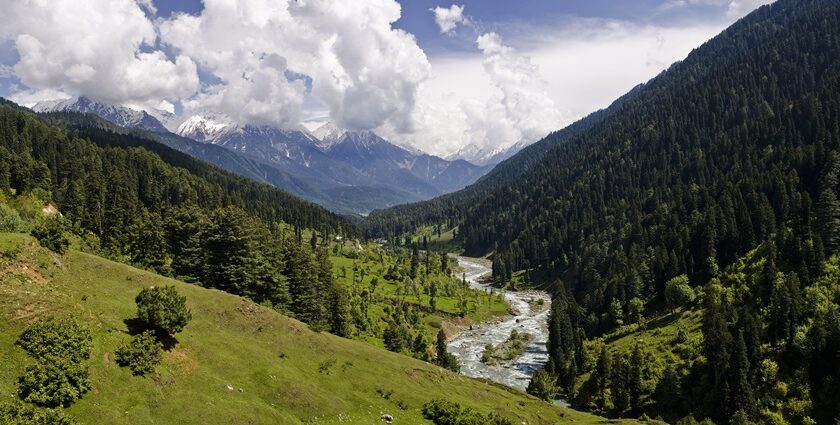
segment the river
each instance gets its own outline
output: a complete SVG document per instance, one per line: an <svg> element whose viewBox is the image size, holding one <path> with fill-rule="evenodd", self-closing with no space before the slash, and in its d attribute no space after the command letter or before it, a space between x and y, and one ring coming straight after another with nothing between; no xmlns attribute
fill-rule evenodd
<svg viewBox="0 0 840 425"><path fill-rule="evenodd" d="M548 337L548 328L547 321L550 308L550 295L541 291L507 291L504 296L515 314L506 318L476 325L470 330L463 331L448 343L447 350L457 357L461 366L460 372L466 376L483 378L510 386L522 390L526 389L531 378L538 369L545 365L548 359L546 344ZM498 345L507 340L513 329L534 336L523 355L512 361L502 365L488 365L482 362L481 358L487 343ZM480 282L479 277L491 272L490 268L464 257L458 257L459 264L464 270L466 279L471 288L490 291L491 285ZM529 301L543 299L543 306L532 306Z"/></svg>

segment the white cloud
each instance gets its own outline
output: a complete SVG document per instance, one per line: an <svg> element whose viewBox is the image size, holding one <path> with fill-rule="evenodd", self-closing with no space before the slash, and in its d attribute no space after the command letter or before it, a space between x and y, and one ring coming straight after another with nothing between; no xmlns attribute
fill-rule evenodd
<svg viewBox="0 0 840 425"><path fill-rule="evenodd" d="M18 91L9 97L10 100L20 105L31 107L42 101L64 99L72 98L72 96L66 93L59 91L50 89L38 90L24 90Z"/></svg>
<svg viewBox="0 0 840 425"><path fill-rule="evenodd" d="M451 32L456 28L458 24L470 25L470 20L463 14L465 6L453 4L448 8L438 6L430 10L434 15L435 21L439 28L441 34L447 34Z"/></svg>
<svg viewBox="0 0 840 425"><path fill-rule="evenodd" d="M115 103L160 101L188 96L195 92L199 82L195 65L190 58L183 56L170 60L160 51L152 49L156 39L155 27L135 0L87 0L83 7L76 0L21 0L4 3L4 10L0 17L0 39L12 39L20 59L14 66L15 75L30 89L25 93L20 93L18 98L33 98L46 96L50 91L76 95L84 95Z"/></svg>
<svg viewBox="0 0 840 425"><path fill-rule="evenodd" d="M772 3L776 0L734 0L729 2L727 12L728 17L733 18L740 18L757 8L763 5Z"/></svg>
<svg viewBox="0 0 840 425"><path fill-rule="evenodd" d="M541 75L538 66L532 63L530 58L503 44L501 37L495 33L487 33L479 36L475 42L482 53L480 61L481 67L468 66L468 74L457 71L454 76L464 75L469 79L477 80L480 87L472 96L455 95L451 92L437 92L435 86L423 87L415 119L417 131L410 134L402 134L389 128L379 129L390 138L400 143L415 146L439 154L448 154L468 144L485 149L509 145L524 140L531 142L535 141L561 126L563 120L552 99L546 94L546 84ZM435 72L436 79L443 81L447 90L454 87L452 75L447 74L448 69L443 67L444 72Z"/></svg>
<svg viewBox="0 0 840 425"><path fill-rule="evenodd" d="M509 145L521 140L539 138L609 104L635 86L652 78L724 28L726 23L678 27L643 26L607 20L573 19L560 25L560 30L534 30L541 38L519 43L527 47L515 50L493 33L483 35L476 41L481 55L431 57L433 76L422 88L416 116L418 132L411 134L384 131L392 140L422 148L441 155L449 154L470 143L482 149Z"/></svg>
<svg viewBox="0 0 840 425"><path fill-rule="evenodd" d="M392 23L398 20L401 12L399 4L394 0L330 1L256 0L252 1L222 0L206 0L200 16L180 15L161 24L161 36L164 41L195 60L221 81L205 88L200 95L185 104L190 109L212 109L229 115L240 121L277 125L287 127L298 125L302 117L302 106L308 94L328 106L331 117L339 126L350 129L371 129L387 123L405 131L410 130L418 85L428 77L430 68L427 58L412 35L392 27ZM303 79L290 77L297 75L312 80L310 94Z"/></svg>
<svg viewBox="0 0 840 425"><path fill-rule="evenodd" d="M660 5L660 10L671 10L693 6L715 6L725 8L726 17L730 19L738 19L744 16L750 12L763 5L772 3L776 0L668 0Z"/></svg>
<svg viewBox="0 0 840 425"><path fill-rule="evenodd" d="M83 8L74 0L10 0L0 17L0 40L11 40L20 57L12 72L27 87L10 97L24 104L62 97L84 95L119 104L173 111L179 101L187 114L204 110L230 116L240 122L296 128L309 118L328 119L346 129L374 129L395 142L443 155L469 144L488 149L526 140L533 141L609 103L639 83L647 81L737 18L768 0L667 0L662 7L715 6L716 18L692 25L665 27L574 17L547 27L523 28L507 32L504 22L494 27L499 33L487 33L477 37L474 52L428 58L412 35L392 27L402 13L396 0L204 0L204 10L197 16L182 14L154 20L154 4L149 0L87 0ZM452 35L459 25L473 25L461 5L431 9L441 33ZM196 66L211 77L199 85ZM178 54L174 58L163 53L159 44ZM9 77L9 68L0 66L0 78Z"/></svg>

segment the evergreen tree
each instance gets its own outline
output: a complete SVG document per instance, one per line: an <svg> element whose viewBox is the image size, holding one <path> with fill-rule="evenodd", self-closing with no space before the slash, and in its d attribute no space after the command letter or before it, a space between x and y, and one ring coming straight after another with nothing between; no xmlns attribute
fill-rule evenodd
<svg viewBox="0 0 840 425"><path fill-rule="evenodd" d="M440 328L436 338L436 363L440 366L456 373L460 371L460 364L455 356L447 351L447 341L445 332Z"/></svg>
<svg viewBox="0 0 840 425"><path fill-rule="evenodd" d="M739 331L737 338L735 339L734 350L732 354L730 377L731 399L729 406L731 415L740 410L752 418L757 412L757 408L753 393L752 386L749 378L750 364L743 332Z"/></svg>
<svg viewBox="0 0 840 425"><path fill-rule="evenodd" d="M131 227L129 230L130 240L129 238L128 252L132 263L144 268L147 268L161 274L166 274L166 269L168 258L168 252L169 248L167 242L161 219L158 215L149 214L144 212Z"/></svg>

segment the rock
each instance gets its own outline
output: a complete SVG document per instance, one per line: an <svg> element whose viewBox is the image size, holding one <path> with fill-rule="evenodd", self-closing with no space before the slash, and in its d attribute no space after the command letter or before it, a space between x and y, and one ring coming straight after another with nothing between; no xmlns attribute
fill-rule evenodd
<svg viewBox="0 0 840 425"><path fill-rule="evenodd" d="M231 384L227 384L226 387L229 391L233 391L234 389L234 388Z"/></svg>
<svg viewBox="0 0 840 425"><path fill-rule="evenodd" d="M390 423L389 424L393 422L393 416L389 414L383 414L380 419L386 423Z"/></svg>

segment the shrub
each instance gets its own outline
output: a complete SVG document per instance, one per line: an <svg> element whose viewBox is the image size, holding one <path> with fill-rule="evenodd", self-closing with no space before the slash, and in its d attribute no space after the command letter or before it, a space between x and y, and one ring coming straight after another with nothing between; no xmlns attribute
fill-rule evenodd
<svg viewBox="0 0 840 425"><path fill-rule="evenodd" d="M26 368L24 375L19 378L19 395L22 400L44 407L67 407L78 399L91 388L87 369L84 365L62 359L55 359L45 362L39 362Z"/></svg>
<svg viewBox="0 0 840 425"><path fill-rule="evenodd" d="M669 306L674 310L679 307L686 306L694 302L696 296L695 292L689 284L688 278L684 275L680 275L670 280L666 283L665 294L666 300Z"/></svg>
<svg viewBox="0 0 840 425"><path fill-rule="evenodd" d="M16 343L38 361L50 361L54 359L62 359L74 362L80 362L89 358L92 347L92 336L89 330L83 327L73 320L49 318L35 323L23 332Z"/></svg>
<svg viewBox="0 0 840 425"><path fill-rule="evenodd" d="M66 235L64 227L60 219L56 216L50 216L45 219L31 231L31 235L37 239L42 246L52 251L62 255L65 253L69 245L69 240Z"/></svg>
<svg viewBox="0 0 840 425"><path fill-rule="evenodd" d="M162 345L156 341L153 332L147 331L133 337L131 341L118 349L115 353L116 360L119 365L124 367L128 367L135 376L143 376L153 372L156 366L160 363L162 354Z"/></svg>
<svg viewBox="0 0 840 425"><path fill-rule="evenodd" d="M65 415L59 410L46 409L38 408L28 404L23 403L19 401L0 403L0 423L7 425L77 425L76 421L70 417Z"/></svg>
<svg viewBox="0 0 840 425"><path fill-rule="evenodd" d="M26 228L26 224L25 223L17 211L5 204L0 204L0 232L8 232L12 233L19 232L24 232Z"/></svg>
<svg viewBox="0 0 840 425"><path fill-rule="evenodd" d="M547 401L552 401L559 390L556 377L551 374L544 369L540 369L533 376L527 388L527 393Z"/></svg>
<svg viewBox="0 0 840 425"><path fill-rule="evenodd" d="M150 328L170 335L181 332L191 319L191 313L186 306L186 297L179 295L174 285L165 287L152 287L143 289L137 296L135 300L138 308L138 318Z"/></svg>
<svg viewBox="0 0 840 425"><path fill-rule="evenodd" d="M423 416L437 425L513 425L512 421L508 419L492 413L488 415L482 414L468 407L463 407L456 403L440 399L436 399L425 404L422 409Z"/></svg>

